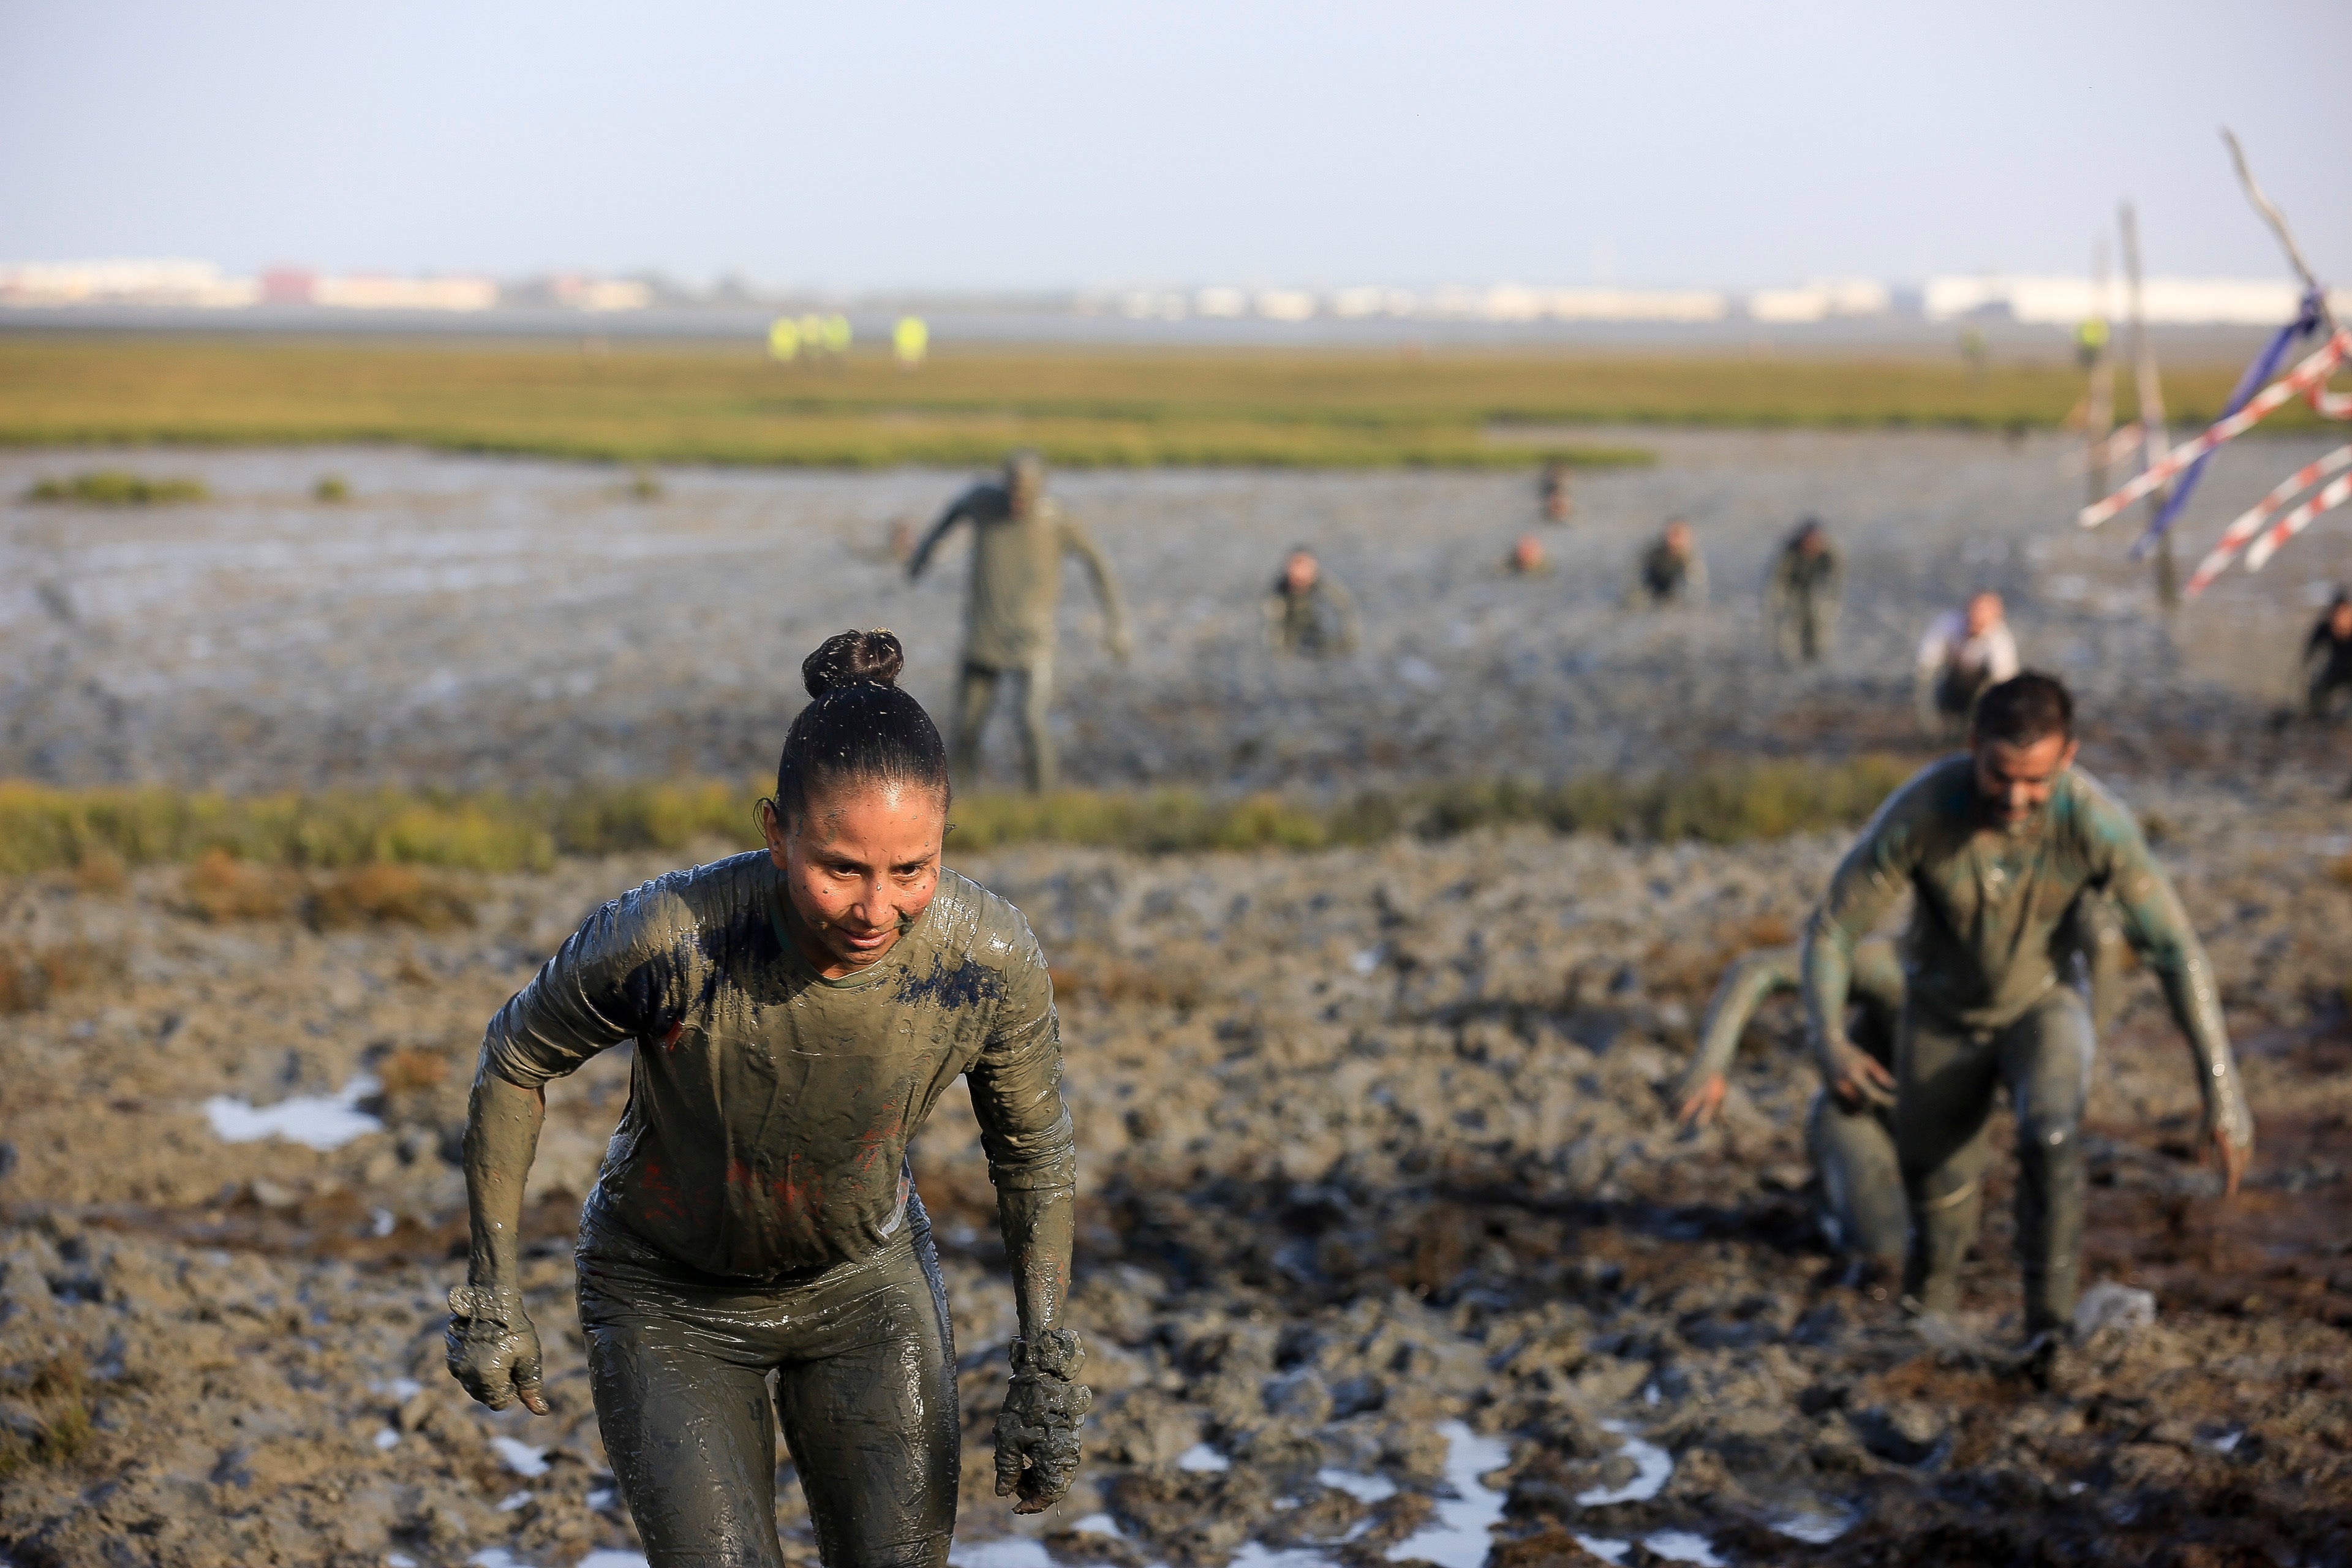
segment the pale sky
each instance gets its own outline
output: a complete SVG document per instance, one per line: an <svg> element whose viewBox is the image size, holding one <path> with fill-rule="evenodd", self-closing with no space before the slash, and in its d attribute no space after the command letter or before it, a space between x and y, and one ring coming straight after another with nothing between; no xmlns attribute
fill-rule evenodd
<svg viewBox="0 0 2352 1568"><path fill-rule="evenodd" d="M1769 284L1826 274L1903 280L1964 269L2081 271L2120 198L2138 203L2151 272L2276 276L2277 251L2239 195L2215 128L2232 125L2324 277L2352 285L2351 4L2332 0L2143 3L1437 5L1001 0L992 4L339 4L332 0L0 0L0 261L186 255L243 271L270 264L518 273L572 267L833 287L1052 288L1149 282Z"/></svg>

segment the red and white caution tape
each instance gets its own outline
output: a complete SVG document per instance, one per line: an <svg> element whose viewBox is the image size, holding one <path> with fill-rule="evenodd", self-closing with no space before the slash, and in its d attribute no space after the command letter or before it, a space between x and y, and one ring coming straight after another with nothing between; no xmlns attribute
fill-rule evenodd
<svg viewBox="0 0 2352 1568"><path fill-rule="evenodd" d="M2120 426L2103 438L2088 445L2084 450L2074 454L2062 464L2063 471L2077 474L2086 472L2092 468L2111 467L2140 444L2143 438L2141 426L2136 422Z"/></svg>
<svg viewBox="0 0 2352 1568"><path fill-rule="evenodd" d="M2332 451L2295 472L2261 500L2228 525L2207 557L2201 562L2186 584L2185 593L2192 596L2200 593L2222 573L2238 552L2263 529L2273 517L2296 496L2331 474L2352 467L2352 445Z"/></svg>
<svg viewBox="0 0 2352 1568"><path fill-rule="evenodd" d="M2333 417L2352 417L2352 395L2340 398L2324 392L2321 385L2352 348L2352 329L2337 332L2286 376L2256 395L2238 412L2211 425L2203 434L2178 447L2108 498L2080 510L2078 521L2084 529L2097 527L2149 493L2210 450L2248 429L2299 395L2310 398L2315 409ZM2339 402L2347 407L2344 415L2334 415L2331 411Z"/></svg>
<svg viewBox="0 0 2352 1568"><path fill-rule="evenodd" d="M2246 559L2248 572L2259 571L2282 544L2320 514L2352 499L2352 473L2336 479L2311 499L2283 518L2248 550Z"/></svg>

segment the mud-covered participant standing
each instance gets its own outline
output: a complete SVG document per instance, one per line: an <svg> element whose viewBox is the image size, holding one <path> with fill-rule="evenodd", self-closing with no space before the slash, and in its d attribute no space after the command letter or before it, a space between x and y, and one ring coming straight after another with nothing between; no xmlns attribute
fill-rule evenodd
<svg viewBox="0 0 2352 1568"><path fill-rule="evenodd" d="M1806 1144L1820 1176L1824 1218L1833 1244L1859 1256L1885 1280L1898 1278L1905 1262L1909 1220L1894 1139L1895 1047L1905 1001L1905 980L1893 943L1875 939L1857 944L1850 971L1848 1040L1866 1059L1845 1059L1846 1076L1826 1080L1807 1109ZM1717 1117L1728 1090L1728 1071L1746 1027L1767 999L1802 989L1802 948L1795 945L1754 951L1733 964L1716 988L1679 1094L1678 1120L1685 1127L1707 1125ZM2080 900L2072 928L2059 937L2069 956L2061 972L2088 996L2096 1038L2106 1036L2119 1000L2121 936L2105 899Z"/></svg>
<svg viewBox="0 0 2352 1568"><path fill-rule="evenodd" d="M1707 571L1692 527L1685 519L1670 520L1656 541L1638 558L1633 600L1654 608L1705 605L1708 595Z"/></svg>
<svg viewBox="0 0 2352 1568"><path fill-rule="evenodd" d="M1822 525L1816 518L1804 518L1776 558L1768 584L1767 599L1777 650L1784 665L1816 664L1826 658L1833 643L1843 589L1843 561Z"/></svg>
<svg viewBox="0 0 2352 1568"><path fill-rule="evenodd" d="M2308 718L2324 722L2352 700L2352 595L2338 591L2305 641L2302 662L2307 677L2305 697Z"/></svg>
<svg viewBox="0 0 2352 1568"><path fill-rule="evenodd" d="M1974 703L1985 690L2019 674L2021 664L2015 638L2006 620L2003 602L1996 593L1981 592L1973 595L1962 610L1943 612L1929 625L1916 658L1916 691L1919 723L1927 733L1948 738L1964 729Z"/></svg>
<svg viewBox="0 0 2352 1568"><path fill-rule="evenodd" d="M1538 476L1538 489L1539 514L1544 521L1553 524L1564 524L1570 521L1575 510L1570 489L1570 467L1565 461L1551 458L1544 464Z"/></svg>
<svg viewBox="0 0 2352 1568"><path fill-rule="evenodd" d="M1130 650L1123 603L1107 561L1092 536L1045 492L1045 469L1035 454L1022 452L1008 458L1000 482L978 484L954 501L917 547L908 567L909 580L919 579L942 538L960 522L971 521L975 533L952 757L955 773L968 783L976 780L982 733L1001 684L1011 677L1022 686L1020 719L1025 783L1033 792L1052 788L1057 769L1047 721L1052 699L1055 626L1065 555L1076 553L1087 566L1105 618L1107 647L1122 661Z"/></svg>
<svg viewBox="0 0 2352 1568"><path fill-rule="evenodd" d="M1803 979L1809 1026L1832 1083L1871 1076L1845 1026L1857 946L1910 890L1915 903L1903 946L1906 987L1895 1056L1895 1132L1913 1219L1906 1289L1930 1312L1957 1308L1958 1268L1979 1227L1989 1119L1998 1089L2006 1086L2016 1119L2020 1170L2017 1224L2029 1332L2065 1329L2074 1306L2087 1179L2079 1134L2093 1058L2094 1023L2081 993L2061 982L2063 933L2087 896L2111 897L2126 940L2161 980L2168 1005L2190 1047L2204 1103L2204 1128L2233 1193L2251 1152L2253 1131L2221 1016L2211 969L2167 877L2154 862L2136 820L2074 766L2073 700L2060 681L2030 671L1992 688L1977 701L1969 752L1929 765L1888 798L1839 868L1806 932Z"/></svg>
<svg viewBox="0 0 2352 1568"><path fill-rule="evenodd" d="M1303 544L1293 548L1268 593L1265 609L1268 644L1279 651L1311 658L1347 654L1356 647L1360 627L1355 600L1347 589L1326 574L1315 554Z"/></svg>
<svg viewBox="0 0 2352 1568"><path fill-rule="evenodd" d="M482 1403L541 1412L540 1340L521 1303L517 1235L548 1083L622 1040L635 1040L631 1096L581 1219L577 1294L604 1445L654 1567L782 1563L774 1515L774 1422L780 1415L828 1567L942 1564L953 1531L960 1465L956 1361L938 1257L904 1152L944 1089L966 1077L994 1184L1022 1328L997 1436L997 1491L1034 1513L1065 1494L1078 1465L1077 1428L1088 1404L1077 1337L1062 1325L1073 1240L1074 1136L1059 1089L1063 1057L1046 965L1018 910L940 865L950 794L944 746L926 712L894 684L902 658L897 638L877 631L833 637L803 666L813 700L793 722L763 818L768 847L648 882L593 914L488 1026L470 1104L464 1153L473 1226L467 1284L450 1292L449 1368Z"/></svg>

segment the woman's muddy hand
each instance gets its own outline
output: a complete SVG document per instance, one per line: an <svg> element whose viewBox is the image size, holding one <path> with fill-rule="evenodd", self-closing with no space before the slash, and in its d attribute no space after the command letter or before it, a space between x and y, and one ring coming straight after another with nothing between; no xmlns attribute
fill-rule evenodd
<svg viewBox="0 0 2352 1568"><path fill-rule="evenodd" d="M447 1368L472 1398L496 1411L517 1402L537 1415L550 1411L541 1391L541 1351L539 1338L517 1289L462 1285L451 1288L448 1298L451 1318L445 1335Z"/></svg>
<svg viewBox="0 0 2352 1568"><path fill-rule="evenodd" d="M1076 1332L1050 1328L1037 1334L1034 1342L1015 1338L1011 1346L1012 1382L996 1423L996 1495L1018 1497L1013 1511L1022 1514L1040 1513L1065 1496L1075 1479L1080 1459L1079 1429L1092 1401L1091 1390L1074 1380L1086 1356Z"/></svg>

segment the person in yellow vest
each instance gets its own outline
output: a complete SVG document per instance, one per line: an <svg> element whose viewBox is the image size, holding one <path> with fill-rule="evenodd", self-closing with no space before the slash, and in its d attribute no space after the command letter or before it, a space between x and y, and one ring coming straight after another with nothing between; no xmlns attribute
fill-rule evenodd
<svg viewBox="0 0 2352 1568"><path fill-rule="evenodd" d="M919 317L910 315L899 319L895 327L893 337L895 357L902 366L910 367L922 363L927 356L929 333L926 322Z"/></svg>

